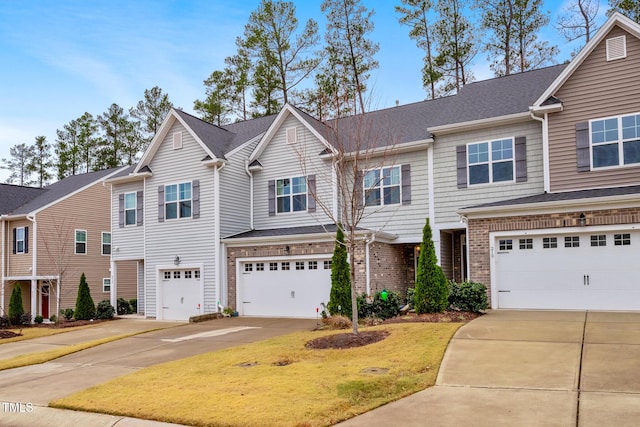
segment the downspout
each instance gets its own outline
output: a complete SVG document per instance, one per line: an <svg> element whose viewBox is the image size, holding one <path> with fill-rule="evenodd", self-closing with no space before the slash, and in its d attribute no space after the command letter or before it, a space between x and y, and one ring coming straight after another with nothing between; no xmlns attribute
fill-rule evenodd
<svg viewBox="0 0 640 427"><path fill-rule="evenodd" d="M6 221L7 215L0 215L0 223L2 227L1 235L2 241L0 251L2 257L1 264L1 269L0 278L1 282L0 299L0 313L4 314L5 300L5 275L6 265L5 265L7 253L6 252L6 237L5 233L6 227Z"/></svg>
<svg viewBox="0 0 640 427"><path fill-rule="evenodd" d="M32 222L33 226L32 241L33 239L32 250L32 260L31 283L31 306L32 322L33 324L33 319L37 313L37 282L36 278L37 270L37 225L35 215L27 215L26 219Z"/></svg>
<svg viewBox="0 0 640 427"><path fill-rule="evenodd" d="M254 231L254 188L253 175L249 168L249 160L245 159L244 163L245 167L245 173L249 176L250 180L250 229Z"/></svg>
<svg viewBox="0 0 640 427"><path fill-rule="evenodd" d="M376 238L375 232L370 237L366 242L365 248L366 266L366 293L368 296L371 294L370 273L370 245L375 242Z"/></svg>
<svg viewBox="0 0 640 427"><path fill-rule="evenodd" d="M222 245L220 241L220 187L220 172L224 167L226 163L219 163L214 168L214 193L216 202L214 218L215 223L214 228L214 240L216 243L215 266L216 298L218 300L222 299L225 305L225 300L221 296L221 289L222 273L220 269L221 261L221 249ZM206 313L206 305L204 299L204 285L202 299L203 306ZM218 311L217 302L216 303L216 312Z"/></svg>
<svg viewBox="0 0 640 427"><path fill-rule="evenodd" d="M434 157L433 153L434 149L434 144L430 143L427 149L428 175L428 215L431 227L434 228L435 226L435 197L434 174ZM438 252L438 259L440 259L440 255Z"/></svg>
<svg viewBox="0 0 640 427"><path fill-rule="evenodd" d="M542 123L542 132L543 154L543 170L544 190L545 194L550 192L549 150L548 127L548 113L544 112L544 118L539 117L535 115L533 111L530 111L531 118Z"/></svg>

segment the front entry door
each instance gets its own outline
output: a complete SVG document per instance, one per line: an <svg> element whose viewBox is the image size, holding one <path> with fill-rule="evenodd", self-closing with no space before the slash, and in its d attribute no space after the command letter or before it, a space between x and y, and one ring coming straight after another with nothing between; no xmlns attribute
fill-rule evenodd
<svg viewBox="0 0 640 427"><path fill-rule="evenodd" d="M49 318L49 285L42 285L41 290L41 313L42 317L46 319Z"/></svg>

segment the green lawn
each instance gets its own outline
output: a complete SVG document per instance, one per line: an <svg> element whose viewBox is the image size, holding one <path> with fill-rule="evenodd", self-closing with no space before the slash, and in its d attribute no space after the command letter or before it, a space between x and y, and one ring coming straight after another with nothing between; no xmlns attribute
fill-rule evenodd
<svg viewBox="0 0 640 427"><path fill-rule="evenodd" d="M346 331L302 332L154 366L52 402L50 406L150 419L199 426L319 426L333 424L433 385L445 350L449 340L462 323L406 323L376 326L362 330L385 329L391 334L383 341L363 347L344 350L310 350L303 346L308 340L329 334L342 333ZM377 368L378 373L366 373L367 368Z"/></svg>

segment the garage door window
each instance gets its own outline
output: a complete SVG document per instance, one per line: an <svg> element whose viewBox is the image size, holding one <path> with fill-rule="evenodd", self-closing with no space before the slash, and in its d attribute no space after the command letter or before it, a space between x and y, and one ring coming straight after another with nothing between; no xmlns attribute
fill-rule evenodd
<svg viewBox="0 0 640 427"><path fill-rule="evenodd" d="M179 271L174 271L173 274L173 278L176 279L180 279L181 277L181 272Z"/></svg>
<svg viewBox="0 0 640 427"><path fill-rule="evenodd" d="M296 262L296 270L303 270L305 269L305 265L304 261L300 262Z"/></svg>
<svg viewBox="0 0 640 427"><path fill-rule="evenodd" d="M271 262L269 266L270 271L277 271L278 269L278 263L276 262Z"/></svg>
<svg viewBox="0 0 640 427"><path fill-rule="evenodd" d="M631 234L626 233L624 234L615 234L614 237L614 245L617 246L624 246L629 245L631 244L630 235Z"/></svg>
<svg viewBox="0 0 640 427"><path fill-rule="evenodd" d="M317 270L318 268L318 266L317 261L309 261L308 264L308 269L311 270Z"/></svg>
<svg viewBox="0 0 640 427"><path fill-rule="evenodd" d="M194 270L194 278L196 279L200 279L200 270Z"/></svg>
<svg viewBox="0 0 640 427"><path fill-rule="evenodd" d="M252 263L248 263L244 265L244 270L245 272L249 272L253 271L253 265Z"/></svg>
<svg viewBox="0 0 640 427"><path fill-rule="evenodd" d="M167 271L166 270L163 274L164 281L165 280L170 280L171 278L171 272Z"/></svg>
<svg viewBox="0 0 640 427"><path fill-rule="evenodd" d="M282 262L281 265L281 270L290 270L290 263L288 262Z"/></svg>
<svg viewBox="0 0 640 427"><path fill-rule="evenodd" d="M185 279L191 279L192 277L192 271L190 270L188 270L183 273L185 273L184 276Z"/></svg>
<svg viewBox="0 0 640 427"><path fill-rule="evenodd" d="M579 247L580 239L579 241L579 236L569 236L565 237L565 242L564 244L565 248L570 248Z"/></svg>
<svg viewBox="0 0 640 427"><path fill-rule="evenodd" d="M524 239L519 239L519 249L533 249L533 239L531 238L528 238Z"/></svg>
<svg viewBox="0 0 640 427"><path fill-rule="evenodd" d="M264 271L264 263L256 263L256 271Z"/></svg>
<svg viewBox="0 0 640 427"><path fill-rule="evenodd" d="M512 239L505 239L503 240L499 240L499 250L504 251L513 249L513 243Z"/></svg>
<svg viewBox="0 0 640 427"><path fill-rule="evenodd" d="M332 263L332 261L330 260L326 260L328 261L324 261L324 268L325 270L330 269L331 269Z"/></svg>
<svg viewBox="0 0 640 427"><path fill-rule="evenodd" d="M547 237L543 238L543 247L544 249L553 248L557 248L557 238L555 237Z"/></svg>
<svg viewBox="0 0 640 427"><path fill-rule="evenodd" d="M591 246L594 247L606 246L606 235L592 235L591 238Z"/></svg>

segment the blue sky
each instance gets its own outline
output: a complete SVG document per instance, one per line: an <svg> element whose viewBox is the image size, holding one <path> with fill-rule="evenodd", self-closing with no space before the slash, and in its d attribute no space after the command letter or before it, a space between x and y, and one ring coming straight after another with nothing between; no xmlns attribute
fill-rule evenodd
<svg viewBox="0 0 640 427"><path fill-rule="evenodd" d="M104 113L113 102L127 109L142 99L144 90L157 85L168 93L173 104L192 114L193 100L204 97L203 81L214 70L224 68L224 58L235 53L235 38L240 35L251 11L256 9L261 0L181 0L169 1L147 0L126 1L64 0L2 0L0 4L0 158L9 157L9 147L24 142L31 144L37 135L44 135L51 144L55 142L56 130L87 111L95 116ZM370 37L381 45L377 58L381 67L373 73L369 83L373 89L372 104L378 108L420 101L426 96L421 84L422 53L408 37L406 28L399 25L393 7L399 0L361 0L364 5L375 10L375 31ZM296 0L297 13L300 23L312 17L318 21L324 33L324 20L319 8L320 1ZM567 59L573 48L551 27L541 37L560 47L559 61ZM491 77L484 52L476 56L474 71L477 81ZM546 0L545 7L552 12L552 24L560 6L566 2ZM605 20L606 1L601 2L599 25ZM4 182L9 173L0 169L0 181Z"/></svg>

